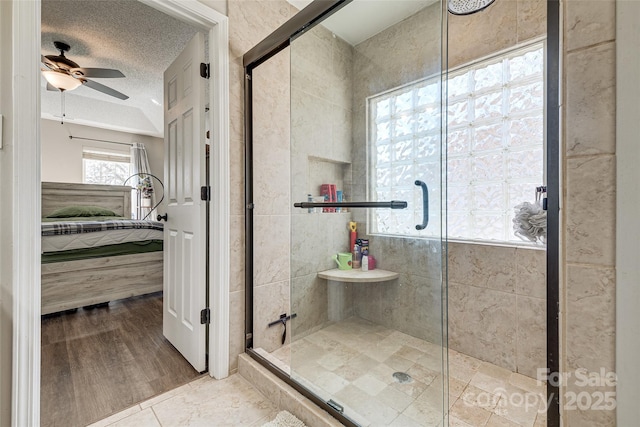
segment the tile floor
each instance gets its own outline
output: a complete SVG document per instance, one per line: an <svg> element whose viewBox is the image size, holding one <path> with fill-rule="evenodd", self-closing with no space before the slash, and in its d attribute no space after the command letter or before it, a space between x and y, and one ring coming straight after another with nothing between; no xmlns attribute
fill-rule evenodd
<svg viewBox="0 0 640 427"><path fill-rule="evenodd" d="M208 376L200 378L180 387L134 406L89 426L92 427L180 427L184 426L201 427L214 427L260 426L274 418L279 411L271 401L261 394L248 382L237 373L223 380L216 380Z"/></svg>
<svg viewBox="0 0 640 427"><path fill-rule="evenodd" d="M345 407L345 414L363 426L439 426L442 418L443 399L442 352L439 346L355 317L327 327L277 350L271 354L273 362L325 400L332 399ZM449 350L449 388L450 426L471 427L497 426L534 427L546 425L546 415L538 408L544 408L545 388L535 380L463 354ZM412 382L401 383L393 378L394 372L404 372L411 376ZM288 366L294 366L292 373Z"/></svg>
<svg viewBox="0 0 640 427"><path fill-rule="evenodd" d="M345 407L345 413L363 426L441 426L442 384L440 347L399 332L390 330L360 319L352 318L318 331L272 353L272 360L286 370L292 358L294 367L293 376L324 398L332 398ZM101 421L92 426L168 427L173 426L259 426L274 418L278 409L243 378L237 374L219 381L204 377ZM538 409L544 407L544 387L532 379L451 350L449 354L449 427L546 427L546 415ZM396 371L407 372L413 381L402 385L391 376Z"/></svg>

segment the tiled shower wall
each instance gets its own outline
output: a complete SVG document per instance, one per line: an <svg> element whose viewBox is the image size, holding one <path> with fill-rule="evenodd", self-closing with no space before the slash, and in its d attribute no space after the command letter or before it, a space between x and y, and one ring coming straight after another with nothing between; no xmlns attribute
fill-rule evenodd
<svg viewBox="0 0 640 427"><path fill-rule="evenodd" d="M546 305L545 250L473 244L449 243L449 291L448 300L449 322L449 346L453 349L535 378L538 369L546 366ZM397 281L353 288L356 313L364 318L421 338L437 342L440 334L440 262L434 260L433 253L440 254L439 243L421 240L371 237L372 253L379 255L381 268L404 273ZM366 97L439 71L440 39L439 33L440 7L434 5L356 46L354 72L354 186L365 198L364 183L366 179L365 114ZM508 48L546 33L546 10L544 1L501 1L491 6L491 12L461 17L449 16L449 66L454 67ZM360 211L355 218L363 224L366 219ZM431 197L434 202L440 198L437 190ZM427 257L417 258L420 253L427 253ZM416 44L412 40L431 41Z"/></svg>
<svg viewBox="0 0 640 427"><path fill-rule="evenodd" d="M448 246L449 252L448 312L449 322L449 344L452 349L536 379L537 369L546 367L546 254L545 250L456 243L450 242Z"/></svg>
<svg viewBox="0 0 640 427"><path fill-rule="evenodd" d="M297 11L285 1L241 0L229 0L228 5L229 29L229 49L230 71L229 77L230 113L230 185L231 192L230 209L230 221L231 245L230 252L230 347L229 360L231 373L237 370L239 354L245 351L245 287L244 230L245 214L244 191L244 73L242 57L245 53L293 15ZM280 90L288 90L288 79L281 80L281 72L288 74L288 59L280 59L279 67L271 73L264 74L264 79L275 85ZM282 221L285 211L275 212L266 207L262 214L265 228L270 222L284 228ZM276 144L288 144L288 122L282 122L281 131L286 131L287 135L274 135L268 139ZM279 272L276 276L268 277L270 273L264 275L268 283L283 283L281 271L289 265L261 270ZM281 172L288 174L288 155L279 150L278 155L287 165ZM256 158L265 163L264 167L275 167L279 164L268 165L267 159L271 162L278 160L271 157ZM286 114L282 110L278 109L273 113ZM269 102L267 97L263 102ZM289 232L283 231L287 236Z"/></svg>
<svg viewBox="0 0 640 427"><path fill-rule="evenodd" d="M416 239L409 238L366 235L366 210L356 210L353 215L362 230L359 235L370 239L370 253L376 257L379 268L399 272L399 278L390 282L358 284L351 285L355 314L365 319L439 345L442 341L442 248L439 240ZM362 200L369 199L366 193L367 171L367 108L367 97L378 94L424 77L439 73L441 69L441 10L439 4L434 4L362 42L354 47L354 130L353 134L354 186L355 197ZM440 190L432 187L430 199L433 206L439 206ZM429 226L435 230L439 230L439 218L431 217Z"/></svg>
<svg viewBox="0 0 640 427"><path fill-rule="evenodd" d="M352 47L322 26L317 26L293 41L289 49L291 53L291 117L292 181L291 192L296 201L306 201L308 194L319 197L321 184L335 184L348 198L352 193L351 139L352 127ZM351 216L351 212L311 213L304 209L292 208L291 212L292 236L291 270L292 284L292 310L296 311L297 317L291 326L294 336L299 337L324 327L329 320L329 285L326 280L317 277L317 272L337 267L331 257L338 252L350 252L348 226Z"/></svg>
<svg viewBox="0 0 640 427"><path fill-rule="evenodd" d="M561 277L561 315L564 319L561 332L562 370L572 375L564 390L573 393L585 392L591 396L601 393L615 391L615 387L581 387L575 380L575 371L582 368L598 376L602 372L615 372L615 277L616 178L615 161L616 147L615 121L616 111L615 80L616 23L615 18L616 2L611 0L597 1L563 1L564 35L563 53L564 71L562 85L564 89L563 119L564 185L564 222L561 226L565 236L564 259L564 278ZM564 414L566 426L607 427L616 425L615 410L580 409L569 406Z"/></svg>
<svg viewBox="0 0 640 427"><path fill-rule="evenodd" d="M348 225L350 213L319 214L292 207L294 202L307 201L307 194L319 195L321 183L333 183L350 194L351 172L351 96L345 95L351 93L351 47L322 27L317 27L295 40L291 46L253 70L254 118L254 320L254 347L271 352L282 346L283 326L279 324L272 327L267 325L294 310L297 317L288 323L287 343L293 337L324 327L328 321L328 304L327 281L317 277L317 272L335 267L331 255L348 250Z"/></svg>
<svg viewBox="0 0 640 427"><path fill-rule="evenodd" d="M289 117L290 113L289 96L290 92L289 79L289 51L283 51L260 66L253 71L254 131L253 169L254 179L253 196L254 206L254 289L253 326L254 347L272 351L279 347L283 330L282 326L269 327L268 324L279 319L280 315L284 313L289 314L290 298L290 220L289 216L290 196L288 191L290 184L290 136Z"/></svg>
<svg viewBox="0 0 640 427"><path fill-rule="evenodd" d="M563 196L565 211L561 231L567 238L562 261L566 277L561 277L561 310L563 370L571 370L580 367L614 369L615 313L614 231L615 227L615 135L613 118L615 113L615 69L613 53L615 46L615 0L588 1L572 0L562 3L563 15L561 38L564 43L563 55L565 66L563 77L565 102L562 116L565 189ZM230 310L230 367L237 368L237 355L244 351L244 294L243 103L243 86L242 55L287 19L294 11L284 0L229 0L230 35L231 187L231 220L232 246ZM466 62L473 55L481 56L544 33L546 1L542 0L497 1L487 11L468 17L449 17L449 67ZM578 411L563 414L569 426L615 426L615 411ZM475 44L467 45L471 33ZM483 36L474 36L480 30Z"/></svg>

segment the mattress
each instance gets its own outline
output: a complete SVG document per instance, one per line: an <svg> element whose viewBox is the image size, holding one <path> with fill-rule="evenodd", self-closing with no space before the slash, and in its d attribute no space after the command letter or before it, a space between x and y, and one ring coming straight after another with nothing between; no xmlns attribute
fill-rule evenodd
<svg viewBox="0 0 640 427"><path fill-rule="evenodd" d="M147 252L151 246L160 251L162 246L158 249L157 243L163 240L163 226L162 222L124 219L68 218L63 221L42 221L42 250L43 256L59 252L68 252L72 254L80 254L82 250L87 250L86 254L94 254L89 257L102 256L111 256L109 248L126 248L125 253L135 253L135 247L141 247L140 252ZM155 245L144 245L145 242L155 242ZM103 251L97 250L95 248L108 248ZM103 252L107 255L99 255Z"/></svg>

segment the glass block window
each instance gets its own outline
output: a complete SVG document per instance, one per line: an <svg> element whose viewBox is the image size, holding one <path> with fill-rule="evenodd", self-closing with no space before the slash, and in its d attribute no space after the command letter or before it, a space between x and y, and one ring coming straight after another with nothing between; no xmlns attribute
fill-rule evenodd
<svg viewBox="0 0 640 427"><path fill-rule="evenodd" d="M523 242L513 233L512 222L515 205L535 201L535 187L544 183L544 44L536 43L461 68L449 73L447 84L447 229L449 238L457 239L504 242ZM376 210L369 219L371 233L419 236L440 235L440 197L440 77L436 76L368 99L369 143L369 170L373 172L369 184L370 199L375 200L408 200L410 209L404 211ZM429 185L432 204L429 226L419 233L414 226L422 221L422 197L414 182L418 178Z"/></svg>
<svg viewBox="0 0 640 427"><path fill-rule="evenodd" d="M131 175L131 159L129 153L109 152L103 151L96 149L89 149L85 148L83 151L83 182L91 184L118 185L123 185L124 181Z"/></svg>

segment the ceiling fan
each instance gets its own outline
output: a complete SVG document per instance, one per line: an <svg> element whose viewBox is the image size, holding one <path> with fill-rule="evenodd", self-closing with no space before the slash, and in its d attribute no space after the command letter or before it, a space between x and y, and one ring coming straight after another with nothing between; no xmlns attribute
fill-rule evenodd
<svg viewBox="0 0 640 427"><path fill-rule="evenodd" d="M75 62L65 56L65 52L70 51L70 46L64 42L54 41L55 48L60 51L60 55L41 55L41 62L46 68L41 69L43 75L48 82L47 87L48 90L58 90L62 92L75 89L82 85L114 97L124 100L128 99L128 96L109 87L87 78L120 78L125 77L123 73L118 70L101 68L82 68Z"/></svg>

